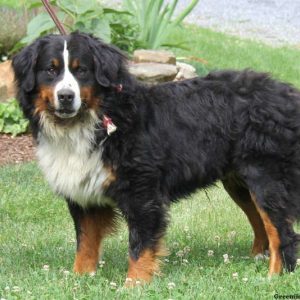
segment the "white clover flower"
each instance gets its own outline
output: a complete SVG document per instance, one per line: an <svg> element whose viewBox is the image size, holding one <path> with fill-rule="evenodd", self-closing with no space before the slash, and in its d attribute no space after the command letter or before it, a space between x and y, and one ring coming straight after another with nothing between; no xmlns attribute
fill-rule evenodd
<svg viewBox="0 0 300 300"><path fill-rule="evenodd" d="M132 278L127 277L125 281L127 283L132 283L133 279L132 281Z"/></svg>
<svg viewBox="0 0 300 300"><path fill-rule="evenodd" d="M188 260L187 259L183 259L182 262L184 264L188 264Z"/></svg>
<svg viewBox="0 0 300 300"><path fill-rule="evenodd" d="M186 234L189 230L189 229L186 225L183 230Z"/></svg>
<svg viewBox="0 0 300 300"><path fill-rule="evenodd" d="M101 260L99 262L99 267L102 268L104 267L105 263L105 261Z"/></svg>
<svg viewBox="0 0 300 300"><path fill-rule="evenodd" d="M63 273L66 277L67 276L71 273L67 270L64 270Z"/></svg>
<svg viewBox="0 0 300 300"><path fill-rule="evenodd" d="M248 280L248 279L249 278L245 277L241 279L243 280L242 281L246 283Z"/></svg>
<svg viewBox="0 0 300 300"><path fill-rule="evenodd" d="M232 231L227 234L229 235L227 235L230 240L233 240L236 236L237 232L236 234L236 231Z"/></svg>
<svg viewBox="0 0 300 300"><path fill-rule="evenodd" d="M229 256L228 254L224 254L223 257L225 265L226 264L230 263Z"/></svg>
<svg viewBox="0 0 300 300"><path fill-rule="evenodd" d="M168 282L168 289L174 289L176 286L174 282L170 282L169 284Z"/></svg>
<svg viewBox="0 0 300 300"><path fill-rule="evenodd" d="M49 271L49 267L50 269L49 265L43 265L42 270L47 271Z"/></svg>
<svg viewBox="0 0 300 300"><path fill-rule="evenodd" d="M185 256L184 255L184 251L180 250L176 253L176 256L181 257Z"/></svg>
<svg viewBox="0 0 300 300"><path fill-rule="evenodd" d="M232 274L233 279L237 279L238 277L238 273L236 272Z"/></svg>
<svg viewBox="0 0 300 300"><path fill-rule="evenodd" d="M214 256L214 251L212 250L208 250L207 256L208 255L210 257Z"/></svg>
<svg viewBox="0 0 300 300"><path fill-rule="evenodd" d="M13 292L20 292L21 290L22 289L18 286L13 286L12 289Z"/></svg>
<svg viewBox="0 0 300 300"><path fill-rule="evenodd" d="M110 282L110 288L112 289L116 289L117 288L117 284L114 282Z"/></svg>
<svg viewBox="0 0 300 300"><path fill-rule="evenodd" d="M179 247L179 243L177 242L173 242L173 246L174 248L178 248Z"/></svg>
<svg viewBox="0 0 300 300"><path fill-rule="evenodd" d="M183 250L185 254L189 253L191 250L191 248L189 246L185 246Z"/></svg>
<svg viewBox="0 0 300 300"><path fill-rule="evenodd" d="M217 235L214 237L215 241L220 241L220 236Z"/></svg>

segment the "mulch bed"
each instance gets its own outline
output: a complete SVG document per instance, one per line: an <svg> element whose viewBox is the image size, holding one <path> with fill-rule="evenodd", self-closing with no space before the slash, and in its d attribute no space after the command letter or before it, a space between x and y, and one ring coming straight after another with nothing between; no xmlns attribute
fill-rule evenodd
<svg viewBox="0 0 300 300"><path fill-rule="evenodd" d="M35 160L35 146L31 135L24 135L13 137L10 135L0 134L0 165L9 164L14 164L29 161Z"/></svg>

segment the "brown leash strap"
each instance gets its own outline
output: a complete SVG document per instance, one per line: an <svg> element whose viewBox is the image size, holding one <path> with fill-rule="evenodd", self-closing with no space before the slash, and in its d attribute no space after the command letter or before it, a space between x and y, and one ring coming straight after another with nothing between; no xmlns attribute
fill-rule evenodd
<svg viewBox="0 0 300 300"><path fill-rule="evenodd" d="M65 35L67 34L62 24L57 17L50 4L48 0L41 0L44 6L49 14L56 25L61 35Z"/></svg>

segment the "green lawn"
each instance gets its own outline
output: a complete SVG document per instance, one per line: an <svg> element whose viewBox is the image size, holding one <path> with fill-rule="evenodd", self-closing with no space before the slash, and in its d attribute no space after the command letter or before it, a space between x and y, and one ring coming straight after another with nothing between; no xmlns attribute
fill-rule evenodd
<svg viewBox="0 0 300 300"><path fill-rule="evenodd" d="M246 218L220 186L209 189L207 193L199 192L190 199L174 205L171 212L171 222L166 239L170 254L164 264L162 277L154 279L153 283L147 286L129 290L122 287L126 275L127 265L127 232L125 224L121 224L118 233L107 240L104 246L104 265L94 277L78 277L71 274L75 250L75 234L70 216L63 200L53 195L43 178L35 163L13 166L0 167L0 299L160 299L272 299L276 293L286 295L300 293L300 267L292 274L287 274L267 280L268 261L255 261L248 256L253 238L251 229ZM300 52L294 49L282 48L273 48L254 42L241 40L203 29L190 27L174 34L173 40L183 36L192 42L191 51L177 51L178 55L200 57L208 61L207 69L222 68L240 68L250 67L257 70L271 72L276 77L294 84L300 88ZM223 254L228 254L230 263L224 264ZM214 251L214 256L208 256L209 249Z"/></svg>
<svg viewBox="0 0 300 300"><path fill-rule="evenodd" d="M170 255L163 268L164 276L155 279L151 285L131 290L122 288L127 268L127 231L125 225L121 223L118 233L105 242L103 259L105 262L104 267L99 269L95 277L77 277L72 274L72 267L75 250L75 236L72 222L63 200L54 196L45 182L35 163L16 166L5 166L0 169L1 206L0 213L1 226L0 237L0 296L5 299L212 299L234 299L272 298L275 293L284 294L299 293L300 279L300 268L293 274L287 274L271 280L267 280L268 261L256 261L248 256L252 240L252 232L245 217L220 186L209 189L207 193L199 192L191 198L173 206L171 214L171 221L166 240ZM223 254L228 254L230 263L224 264ZM173 290L168 288L169 283L175 283ZM208 256L209 249L214 251L214 256ZM110 282L116 283L117 288L113 289ZM238 273L238 277L234 278L233 273Z"/></svg>
<svg viewBox="0 0 300 300"><path fill-rule="evenodd" d="M233 69L237 69L250 68L258 71L269 72L276 78L289 82L300 88L300 50L286 47L274 48L265 45L261 43L248 40L244 40L226 35L221 33L217 33L210 30L192 26L176 31L172 37L173 43L184 38L189 46L189 51L177 50L174 51L179 55L188 57L193 56L204 59L208 62L207 69L220 69L224 68Z"/></svg>

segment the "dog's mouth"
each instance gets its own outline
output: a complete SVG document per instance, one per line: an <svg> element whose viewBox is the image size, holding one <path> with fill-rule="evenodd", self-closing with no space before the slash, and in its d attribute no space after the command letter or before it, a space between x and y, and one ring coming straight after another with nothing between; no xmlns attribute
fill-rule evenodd
<svg viewBox="0 0 300 300"><path fill-rule="evenodd" d="M64 109L56 109L54 112L55 115L60 118L65 119L69 119L76 116L78 112L79 111L77 111L70 109L62 108Z"/></svg>

